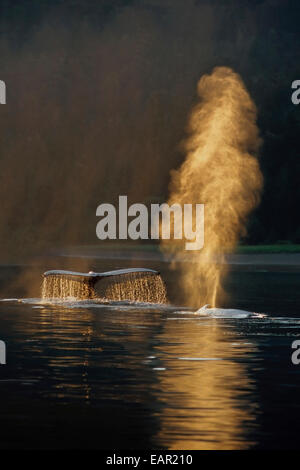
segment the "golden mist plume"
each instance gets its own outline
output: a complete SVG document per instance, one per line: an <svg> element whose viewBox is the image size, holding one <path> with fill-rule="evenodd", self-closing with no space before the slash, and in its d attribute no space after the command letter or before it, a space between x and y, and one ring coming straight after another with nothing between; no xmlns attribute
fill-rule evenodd
<svg viewBox="0 0 300 470"><path fill-rule="evenodd" d="M182 288L188 305L199 306L208 303L215 306L225 300L221 281L226 273L225 253L233 251L240 237L246 233L245 227L247 216L259 202L263 181L256 155L260 142L256 120L256 108L240 76L228 67L216 67L210 75L204 75L198 83L199 103L192 109L188 125L189 136L184 144L186 159L178 170L172 171L168 204L204 204L204 247L199 251L191 251L191 263L176 263L185 251L185 240L178 242L163 242L163 249L175 252L175 267L180 270Z"/></svg>

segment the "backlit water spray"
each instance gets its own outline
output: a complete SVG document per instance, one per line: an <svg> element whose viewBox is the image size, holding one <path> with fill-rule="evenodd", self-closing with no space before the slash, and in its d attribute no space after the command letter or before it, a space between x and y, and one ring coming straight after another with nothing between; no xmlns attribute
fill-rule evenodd
<svg viewBox="0 0 300 470"><path fill-rule="evenodd" d="M192 109L188 124L189 135L184 145L186 157L179 170L172 172L168 204L193 204L200 203L205 205L204 247L199 251L190 253L191 263L176 263L184 252L184 240L177 242L163 242L163 248L175 253L175 263L181 274L181 282L187 304L197 306L208 303L213 306L220 305L224 299L225 292L221 284L226 272L225 253L233 251L240 237L246 233L246 218L259 202L263 181L256 155L259 147L260 141L256 124L256 107L239 75L226 67L216 67L210 75L204 75L198 83L199 103Z"/></svg>

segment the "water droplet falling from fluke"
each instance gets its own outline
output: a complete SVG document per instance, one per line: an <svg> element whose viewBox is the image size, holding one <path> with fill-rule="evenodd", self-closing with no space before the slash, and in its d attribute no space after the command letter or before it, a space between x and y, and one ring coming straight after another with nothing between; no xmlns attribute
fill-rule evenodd
<svg viewBox="0 0 300 470"><path fill-rule="evenodd" d="M59 270L49 271L45 272L43 277L42 292L42 298L45 300L58 299L65 300L69 298L83 299L98 299L120 301L124 300L141 302L160 303L166 303L167 299L166 294L166 289L163 280L158 272L150 269L140 268L131 268L99 273L92 272L86 273Z"/></svg>

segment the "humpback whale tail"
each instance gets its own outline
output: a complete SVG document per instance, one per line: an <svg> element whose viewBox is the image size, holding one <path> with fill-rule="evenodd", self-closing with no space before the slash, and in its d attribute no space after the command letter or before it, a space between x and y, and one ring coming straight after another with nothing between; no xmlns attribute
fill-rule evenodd
<svg viewBox="0 0 300 470"><path fill-rule="evenodd" d="M60 270L55 270L47 271L43 274L42 299L64 299L72 297L79 299L88 299L99 298L109 300L123 300L160 303L166 303L166 290L162 279L159 272L151 269L139 268L130 268L98 273L91 271L88 273Z"/></svg>

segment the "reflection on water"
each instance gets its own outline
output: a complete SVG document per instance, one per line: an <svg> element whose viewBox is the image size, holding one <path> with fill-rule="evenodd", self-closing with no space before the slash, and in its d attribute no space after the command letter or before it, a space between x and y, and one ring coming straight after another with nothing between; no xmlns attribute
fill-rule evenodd
<svg viewBox="0 0 300 470"><path fill-rule="evenodd" d="M300 317L276 316L269 314L264 318L224 319L196 316L191 311L170 305L122 304L115 302L107 305L92 301L49 304L42 304L38 298L21 302L14 300L0 303L0 337L7 342L7 365L0 368L0 447L103 448L234 449L270 447L286 447L295 445L300 429L300 369L291 364L291 341L300 335Z"/></svg>
<svg viewBox="0 0 300 470"><path fill-rule="evenodd" d="M166 372L159 375L160 383L161 399L166 403L161 416L161 429L158 435L159 441L167 444L169 449L239 449L244 448L246 440L248 447L252 444L247 437L248 429L255 424L255 417L259 407L255 393L255 385L249 376L249 363L236 360L255 353L255 346L243 343L236 349L227 339L224 333L224 326L213 320L179 321L167 321L160 337L162 344L157 348L165 358ZM172 338L177 338L176 342L172 343ZM180 334L181 341L177 341Z"/></svg>

